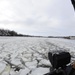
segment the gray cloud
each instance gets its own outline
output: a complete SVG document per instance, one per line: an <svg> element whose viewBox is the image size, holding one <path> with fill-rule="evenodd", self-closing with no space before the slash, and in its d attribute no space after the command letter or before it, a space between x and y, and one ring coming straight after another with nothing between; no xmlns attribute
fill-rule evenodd
<svg viewBox="0 0 75 75"><path fill-rule="evenodd" d="M74 20L75 18L73 6L71 4L70 0L0 0L0 28L3 28L12 29L20 33L26 34L37 35L57 35L55 36L60 35L75 35L75 20Z"/></svg>

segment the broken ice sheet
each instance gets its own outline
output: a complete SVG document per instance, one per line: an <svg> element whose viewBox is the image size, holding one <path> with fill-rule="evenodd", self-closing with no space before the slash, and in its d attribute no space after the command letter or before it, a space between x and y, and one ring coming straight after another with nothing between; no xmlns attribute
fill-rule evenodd
<svg viewBox="0 0 75 75"><path fill-rule="evenodd" d="M43 75L49 72L49 68L38 67L40 68L36 68L35 71L34 69L30 75Z"/></svg>

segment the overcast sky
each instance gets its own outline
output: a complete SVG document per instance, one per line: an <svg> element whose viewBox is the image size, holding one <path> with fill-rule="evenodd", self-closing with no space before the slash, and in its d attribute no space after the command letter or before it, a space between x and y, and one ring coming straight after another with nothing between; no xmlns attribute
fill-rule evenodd
<svg viewBox="0 0 75 75"><path fill-rule="evenodd" d="M71 0L0 0L0 28L1 28L7 29L14 30L19 33L33 35L37 35L52 36L52 35L56 36L71 35L75 35L75 13L72 5L70 1Z"/></svg>

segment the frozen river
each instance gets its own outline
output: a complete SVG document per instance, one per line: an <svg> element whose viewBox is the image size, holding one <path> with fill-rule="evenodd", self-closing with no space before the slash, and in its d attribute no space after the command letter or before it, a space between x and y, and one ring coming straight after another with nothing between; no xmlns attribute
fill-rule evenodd
<svg viewBox="0 0 75 75"><path fill-rule="evenodd" d="M51 65L48 59L47 55L50 50L65 50L70 52L73 57L75 56L75 40L60 39L54 38L39 38L31 37L33 38L29 37L0 37L0 75L42 75L49 72L49 68Z"/></svg>

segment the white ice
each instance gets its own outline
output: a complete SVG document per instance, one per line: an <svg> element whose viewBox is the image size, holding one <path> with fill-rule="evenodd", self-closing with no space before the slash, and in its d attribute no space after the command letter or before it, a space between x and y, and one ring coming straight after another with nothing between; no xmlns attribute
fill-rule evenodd
<svg viewBox="0 0 75 75"><path fill-rule="evenodd" d="M75 58L75 40L60 39L58 38L43 38L27 37L0 37L0 75L42 75L49 72L49 67L50 69L51 64L48 59L48 52L52 50L65 50L70 52L73 57L72 59L74 62Z"/></svg>

